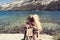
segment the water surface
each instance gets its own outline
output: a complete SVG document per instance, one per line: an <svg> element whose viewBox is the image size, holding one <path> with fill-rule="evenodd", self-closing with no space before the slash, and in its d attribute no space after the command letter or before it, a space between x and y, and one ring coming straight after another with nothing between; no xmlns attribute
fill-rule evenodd
<svg viewBox="0 0 60 40"><path fill-rule="evenodd" d="M60 20L60 12L58 11L0 11L0 28L3 27L10 27L19 26L17 25L22 26L26 21L26 17L27 19L28 15L33 14L38 14L41 20L47 20L45 21L50 20L56 20L54 21Z"/></svg>

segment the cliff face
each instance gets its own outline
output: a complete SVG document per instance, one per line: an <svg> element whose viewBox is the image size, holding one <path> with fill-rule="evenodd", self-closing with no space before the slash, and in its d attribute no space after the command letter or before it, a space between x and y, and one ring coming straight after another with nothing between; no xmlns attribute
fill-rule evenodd
<svg viewBox="0 0 60 40"><path fill-rule="evenodd" d="M1 5L0 6L0 10L48 10L53 11L51 10L56 11L60 10L60 6L59 8L60 4L60 1L56 0L49 0L51 1L47 0L16 0L16 1L9 3Z"/></svg>

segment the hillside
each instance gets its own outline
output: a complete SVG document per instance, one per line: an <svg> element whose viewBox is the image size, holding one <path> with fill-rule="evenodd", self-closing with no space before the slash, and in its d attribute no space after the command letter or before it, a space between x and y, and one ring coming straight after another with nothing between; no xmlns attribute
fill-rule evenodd
<svg viewBox="0 0 60 40"><path fill-rule="evenodd" d="M53 11L51 10L56 11L60 10L58 3L59 4L60 4L58 0L34 0L36 1L32 0L16 0L16 1L4 4L0 5L0 10L49 10Z"/></svg>

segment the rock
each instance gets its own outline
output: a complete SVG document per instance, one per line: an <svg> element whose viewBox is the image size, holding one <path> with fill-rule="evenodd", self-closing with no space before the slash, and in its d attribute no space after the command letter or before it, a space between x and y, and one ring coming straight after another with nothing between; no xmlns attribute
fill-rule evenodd
<svg viewBox="0 0 60 40"><path fill-rule="evenodd" d="M41 40L53 40L53 37L49 35L43 34L45 35L40 35Z"/></svg>
<svg viewBox="0 0 60 40"><path fill-rule="evenodd" d="M24 35L25 34L0 34L0 40L19 40L23 39ZM40 37L41 40L53 40L53 37L49 35L45 34L41 34Z"/></svg>

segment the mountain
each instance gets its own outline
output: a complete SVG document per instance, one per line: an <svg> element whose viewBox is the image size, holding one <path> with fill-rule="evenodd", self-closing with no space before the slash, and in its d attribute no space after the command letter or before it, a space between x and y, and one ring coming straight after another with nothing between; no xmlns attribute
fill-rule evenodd
<svg viewBox="0 0 60 40"><path fill-rule="evenodd" d="M60 10L58 7L59 1L57 0L14 0L16 1L12 2L0 5L0 10Z"/></svg>
<svg viewBox="0 0 60 40"><path fill-rule="evenodd" d="M60 9L60 5L59 1L55 1L57 2L52 2L48 5L46 7L44 10L49 10L52 11L50 10L59 11Z"/></svg>

